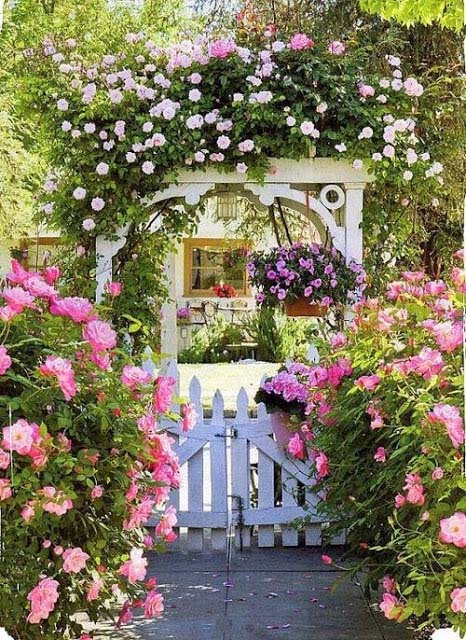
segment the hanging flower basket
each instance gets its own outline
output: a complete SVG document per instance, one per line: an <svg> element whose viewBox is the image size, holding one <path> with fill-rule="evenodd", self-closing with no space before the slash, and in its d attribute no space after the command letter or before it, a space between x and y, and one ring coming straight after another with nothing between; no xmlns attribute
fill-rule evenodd
<svg viewBox="0 0 466 640"><path fill-rule="evenodd" d="M329 307L314 303L310 303L308 298L301 297L290 301L285 301L285 307L286 315L290 317L326 317Z"/></svg>

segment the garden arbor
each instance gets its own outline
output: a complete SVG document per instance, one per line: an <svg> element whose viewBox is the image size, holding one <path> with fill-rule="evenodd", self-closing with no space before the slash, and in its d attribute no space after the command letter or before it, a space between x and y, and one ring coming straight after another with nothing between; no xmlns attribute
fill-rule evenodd
<svg viewBox="0 0 466 640"><path fill-rule="evenodd" d="M363 194L366 184L373 179L363 168L357 169L347 162L328 158L307 158L299 161L284 159L271 159L269 171L262 182L253 181L247 175L236 172L226 173L210 168L205 171L182 170L179 174L176 182L147 199L148 212L154 206L168 200L175 200L192 206L198 204L220 187L247 198L258 208L269 207L278 198L282 205L305 215L318 231L323 242L329 242L345 256L347 263L353 260L361 264L363 255L362 224ZM127 228L123 227L118 230L118 238L110 240L100 234L96 239L97 265L97 299L102 298L106 283L112 280L112 259L125 244ZM176 354L176 310L174 288L176 278L174 257L170 256L167 265L167 273L170 285L170 298L164 306L162 326L162 353Z"/></svg>

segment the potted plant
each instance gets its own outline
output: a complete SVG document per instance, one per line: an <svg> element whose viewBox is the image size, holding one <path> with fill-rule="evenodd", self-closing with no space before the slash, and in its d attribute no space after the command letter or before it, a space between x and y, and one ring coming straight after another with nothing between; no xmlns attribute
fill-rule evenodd
<svg viewBox="0 0 466 640"><path fill-rule="evenodd" d="M180 326L186 326L191 324L191 309L188 307L181 307L183 308L178 308L176 314L177 320L177 324Z"/></svg>
<svg viewBox="0 0 466 640"><path fill-rule="evenodd" d="M264 379L255 396L256 403L262 402L271 418L272 430L280 447L285 448L293 434L300 431L302 424L306 419L307 397L308 374L310 367L298 363L282 366L276 375Z"/></svg>
<svg viewBox="0 0 466 640"><path fill-rule="evenodd" d="M220 298L235 298L238 294L236 290L233 286L228 284L220 283L220 284L213 286L212 289L215 295Z"/></svg>
<svg viewBox="0 0 466 640"><path fill-rule="evenodd" d="M354 261L347 265L344 256L334 248L327 248L320 244L310 244L296 243L289 247L280 246L268 251L252 252L247 267L250 282L257 290L256 300L259 305L271 307L284 304L287 315L294 317L305 316L325 316L329 307L344 306L359 299L365 287L365 273L362 266Z"/></svg>

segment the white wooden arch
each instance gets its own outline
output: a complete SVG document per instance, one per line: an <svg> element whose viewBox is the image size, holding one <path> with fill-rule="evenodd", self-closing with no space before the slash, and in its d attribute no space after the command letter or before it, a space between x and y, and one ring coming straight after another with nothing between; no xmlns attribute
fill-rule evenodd
<svg viewBox="0 0 466 640"><path fill-rule="evenodd" d="M270 206L278 197L285 206L298 211L309 217L323 239L328 232L334 246L343 253L348 263L352 260L362 262L363 256L362 223L363 199L364 188L372 179L365 169L356 169L346 161L324 158L313 158L300 160L270 159L271 169L261 183L251 181L247 174L240 174L236 172L224 173L212 168L205 170L182 170L177 177L177 181L145 201L148 210L158 203L172 199L184 200L186 204L195 205L218 185L229 185L243 195L257 201L263 206ZM105 284L112 279L112 259L125 244L128 226L118 230L116 240L107 240L103 235L96 238L97 267L96 271L97 287L97 300L101 299L105 290ZM161 352L176 355L176 304L172 301L165 304L163 312L164 321ZM167 261L167 276L172 283L176 282L175 261L173 256ZM328 197L329 190L336 194L336 202L331 201ZM309 192L320 194L318 199Z"/></svg>

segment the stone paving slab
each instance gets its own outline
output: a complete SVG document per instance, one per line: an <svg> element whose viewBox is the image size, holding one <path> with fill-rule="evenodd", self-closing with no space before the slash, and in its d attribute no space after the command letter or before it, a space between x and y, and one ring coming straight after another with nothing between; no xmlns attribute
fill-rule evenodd
<svg viewBox="0 0 466 640"><path fill-rule="evenodd" d="M135 619L132 624L118 631L105 625L98 638L111 638L115 640L349 640L411 640L411 635L399 625L386 625L379 615L370 609L358 584L351 583L343 572L322 565L319 551L307 549L258 549L235 554L232 560L230 574L226 570L224 553L195 554L169 553L163 556L152 556L149 575L156 575L166 601L166 610L163 618L156 620ZM338 580L338 589L331 589Z"/></svg>

